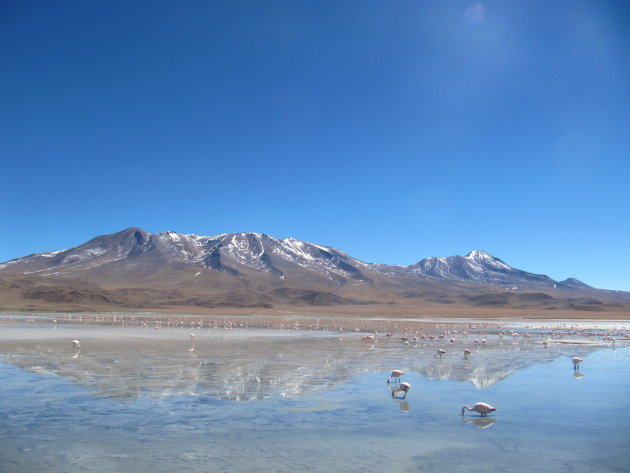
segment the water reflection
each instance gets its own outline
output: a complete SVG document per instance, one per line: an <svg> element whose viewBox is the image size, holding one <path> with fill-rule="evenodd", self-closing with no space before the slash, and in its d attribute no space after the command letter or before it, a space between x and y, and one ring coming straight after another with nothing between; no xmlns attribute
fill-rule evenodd
<svg viewBox="0 0 630 473"><path fill-rule="evenodd" d="M481 429L489 428L496 423L497 419L490 417L462 417L462 423L465 424L473 423L477 427Z"/></svg>
<svg viewBox="0 0 630 473"><path fill-rule="evenodd" d="M377 336L373 345L361 339L367 332L333 332L286 329L220 329L195 325L193 342L190 328L114 327L62 323L46 326L27 326L0 326L0 369L0 410L6 414L0 424L0 471L79 472L90 470L108 472L132 470L136 473L256 471L358 471L373 473L389 470L404 471L530 472L535 471L589 473L627 470L627 401L630 353L627 342L617 342L617 352L592 344L549 343L545 349L541 337L503 336L483 328L463 338L460 326L435 326L434 339L415 334L404 321L392 337ZM463 401L487 400L500 407L500 417L459 416ZM384 381L395 367L408 373L401 378L414 387L405 398L391 397L392 389ZM572 380L571 357L582 356L588 376L579 382ZM435 357L441 331L450 330L446 340L455 339L440 360ZM461 351L475 338L488 341L464 361ZM523 409L523 400L536 407L535 425ZM72 339L81 340L81 355L73 359ZM479 461L474 458L485 449L493 452ZM400 335L404 328L410 345L401 344Z"/></svg>
<svg viewBox="0 0 630 473"><path fill-rule="evenodd" d="M401 411L405 412L409 412L411 411L411 407L408 401L404 399L400 399L393 397L394 401L398 403Z"/></svg>
<svg viewBox="0 0 630 473"><path fill-rule="evenodd" d="M436 351L445 340L426 331L419 336L408 330L405 335L414 344L404 345L395 337L376 338L360 332L339 336L339 332L261 329L227 329L223 327L197 326L194 333L180 327L158 330L143 326L90 326L69 323L55 324L53 330L22 322L9 327L17 336L12 338L6 330L0 341L0 352L10 356L7 361L22 368L45 367L47 372L73 379L93 392L110 397L129 397L208 396L219 399L246 401L277 396L288 397L332 387L363 373L384 372L398 380L390 367L399 367L411 374L420 374L430 379L465 382L481 389L487 389L519 370L541 363L549 363L562 356L583 358L602 345L589 343L570 344L566 338L557 343L551 337L546 345L529 337L519 337L514 333L507 344L500 335L483 331L477 336L484 341L470 358L464 359L461 354L469 339L456 331L445 334L453 348L436 357ZM405 398L408 392L397 390L392 396ZM69 360L67 346L71 339L74 351Z"/></svg>

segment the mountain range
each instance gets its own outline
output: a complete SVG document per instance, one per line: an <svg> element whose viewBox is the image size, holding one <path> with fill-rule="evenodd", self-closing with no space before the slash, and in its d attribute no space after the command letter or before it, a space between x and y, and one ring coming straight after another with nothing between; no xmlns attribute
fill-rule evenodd
<svg viewBox="0 0 630 473"><path fill-rule="evenodd" d="M116 233L97 237L75 248L34 254L0 264L0 300L6 308L85 310L106 308L121 309L189 310L193 311L231 308L274 309L293 307L328 307L385 308L403 312L431 307L478 308L613 311L626 311L630 302L630 293L595 289L573 278L558 282L544 275L522 271L483 251L475 250L465 256L429 257L409 266L366 263L331 247L288 238L281 239L260 233L235 233L212 236L186 235L171 231L153 234L138 228L130 228Z"/></svg>

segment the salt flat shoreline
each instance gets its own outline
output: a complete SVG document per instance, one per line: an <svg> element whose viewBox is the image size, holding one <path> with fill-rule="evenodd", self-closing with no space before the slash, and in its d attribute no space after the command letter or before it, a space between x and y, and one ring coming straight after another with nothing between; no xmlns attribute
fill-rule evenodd
<svg viewBox="0 0 630 473"><path fill-rule="evenodd" d="M104 313L65 313L43 312L36 313L0 311L0 324L21 320L41 326L49 325L57 327L80 324L96 328L109 326L134 327L148 329L182 330L193 331L211 328L218 329L264 329L336 332L355 335L370 333L378 334L435 333L440 330L459 330L486 331L490 333L497 333L508 328L538 330L576 330L585 329L605 332L628 326L630 319L583 319L539 318L532 319L501 317L503 318L482 317L456 318L432 317L404 318L380 317L317 316L296 313L280 315L180 314L112 312Z"/></svg>
<svg viewBox="0 0 630 473"><path fill-rule="evenodd" d="M350 307L339 308L323 307L292 307L273 309L249 310L229 308L213 311L191 309L177 311L164 309L154 310L106 310L78 308L47 310L41 307L35 310L13 309L0 309L0 316L15 315L31 315L37 317L47 315L59 316L68 315L101 315L170 317L195 317L209 320L227 317L252 319L277 318L309 318L366 320L370 319L381 320L409 320L430 321L434 320L447 321L475 320L506 321L588 321L630 321L630 311L557 311L541 310L454 308L444 309L440 307L420 307L415 311L410 308L399 310L387 307L373 308L360 306L356 308Z"/></svg>

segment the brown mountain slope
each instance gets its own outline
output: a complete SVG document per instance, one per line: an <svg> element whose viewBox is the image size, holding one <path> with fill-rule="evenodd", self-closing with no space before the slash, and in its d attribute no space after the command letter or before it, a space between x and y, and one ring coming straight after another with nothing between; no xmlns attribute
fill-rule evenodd
<svg viewBox="0 0 630 473"><path fill-rule="evenodd" d="M114 234L97 237L77 247L62 251L35 254L0 264L0 308L10 310L149 310L183 312L238 310L246 311L323 310L340 313L356 311L397 313L401 315L425 312L465 314L467 310L544 311L553 317L553 312L564 311L619 314L628 313L630 306L630 293L594 289L574 279L558 282L546 276L521 271L484 252L474 251L464 257L428 258L408 267L365 263L333 248L287 238L282 240L271 236L251 233L229 234L207 237L170 232L151 234L135 227Z"/></svg>

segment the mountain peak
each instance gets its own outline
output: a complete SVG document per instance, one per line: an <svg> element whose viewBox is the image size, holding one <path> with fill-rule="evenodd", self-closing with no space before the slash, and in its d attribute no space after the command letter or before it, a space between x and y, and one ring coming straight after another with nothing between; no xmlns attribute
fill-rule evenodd
<svg viewBox="0 0 630 473"><path fill-rule="evenodd" d="M490 254L482 250L472 250L472 251L468 253L464 258L476 260L497 259Z"/></svg>
<svg viewBox="0 0 630 473"><path fill-rule="evenodd" d="M592 288L589 285L577 279L573 278L569 278L564 280L557 283L557 287L562 288L583 288L581 289Z"/></svg>

